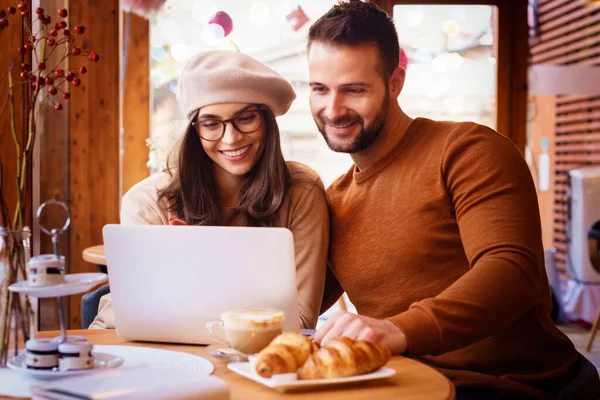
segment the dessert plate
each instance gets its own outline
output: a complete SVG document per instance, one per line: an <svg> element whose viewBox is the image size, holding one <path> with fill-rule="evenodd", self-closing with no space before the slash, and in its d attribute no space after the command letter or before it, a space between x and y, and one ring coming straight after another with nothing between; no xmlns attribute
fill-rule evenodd
<svg viewBox="0 0 600 400"><path fill-rule="evenodd" d="M296 373L283 374L279 375L275 375L271 378L264 378L256 374L250 362L238 362L228 364L228 369L247 378L271 388L283 391L297 389L304 389L343 384L387 378L396 374L396 370L391 368L383 367L371 373L367 374L341 378L305 380L298 380Z"/></svg>
<svg viewBox="0 0 600 400"><path fill-rule="evenodd" d="M70 371L46 370L35 370L26 368L24 352L8 361L8 367L16 372L35 379L42 380L56 379L68 376L90 373L123 366L126 370L137 369L145 369L149 368L168 371L181 371L182 373L191 371L202 376L210 376L215 368L212 363L205 358L182 352L138 346L100 345L94 345L92 352L95 363L94 368L87 370Z"/></svg>
<svg viewBox="0 0 600 400"><path fill-rule="evenodd" d="M65 282L57 285L39 286L30 286L28 280L20 281L9 286L9 291L21 293L34 297L40 298L57 297L88 292L97 285L108 280L107 274L101 273L79 273L75 274L69 274L65 275Z"/></svg>
<svg viewBox="0 0 600 400"><path fill-rule="evenodd" d="M55 370L37 370L27 368L25 362L25 354L24 352L13 358L7 361L7 365L9 369L28 377L40 380L48 380L85 374L118 367L122 365L124 361L122 357L112 354L93 351L94 361L94 368L82 370L61 371L57 369Z"/></svg>

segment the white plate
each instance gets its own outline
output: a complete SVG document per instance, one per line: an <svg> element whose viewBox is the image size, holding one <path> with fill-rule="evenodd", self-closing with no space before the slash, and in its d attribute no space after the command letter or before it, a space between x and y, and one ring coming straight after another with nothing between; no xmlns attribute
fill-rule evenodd
<svg viewBox="0 0 600 400"><path fill-rule="evenodd" d="M101 273L80 273L78 274L69 274L65 275L65 283L56 285L42 286L30 286L28 281L20 281L9 286L10 291L21 293L34 297L41 298L45 298L63 296L88 292L97 285L108 280L107 274Z"/></svg>
<svg viewBox="0 0 600 400"><path fill-rule="evenodd" d="M262 384L268 387L284 391L294 389L301 389L323 386L342 384L386 378L395 374L397 371L391 368L383 367L378 370L371 373L362 375L340 378L305 380L299 380L295 373L276 375L271 378L263 378L256 373L249 362L228 363L228 369L238 374Z"/></svg>
<svg viewBox="0 0 600 400"><path fill-rule="evenodd" d="M78 375L85 374L118 367L122 365L124 361L122 357L112 354L104 353L93 351L92 353L94 357L94 368L83 370L64 371L54 370L37 370L27 368L25 362L25 353L22 353L16 357L8 360L7 366L14 371L32 378L42 380L48 380L61 378Z"/></svg>
<svg viewBox="0 0 600 400"><path fill-rule="evenodd" d="M191 371L208 376L213 372L214 368L213 364L208 360L199 356L187 353L177 351L139 346L101 345L94 345L95 350L113 354L122 357L125 361L123 368L148 368L181 371Z"/></svg>

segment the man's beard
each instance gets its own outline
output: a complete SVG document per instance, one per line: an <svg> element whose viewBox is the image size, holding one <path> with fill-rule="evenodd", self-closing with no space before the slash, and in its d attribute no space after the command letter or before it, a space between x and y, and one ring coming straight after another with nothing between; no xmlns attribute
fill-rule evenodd
<svg viewBox="0 0 600 400"><path fill-rule="evenodd" d="M314 118L316 124L330 149L336 152L347 153L357 153L365 150L372 145L381 131L386 121L389 102L389 93L386 89L386 93L381 107L372 123L365 127L363 118L358 115L347 115L334 120L330 120L324 117ZM352 122L356 122L360 124L361 128L358 134L349 142L337 143L327 136L326 129L327 125L342 126Z"/></svg>

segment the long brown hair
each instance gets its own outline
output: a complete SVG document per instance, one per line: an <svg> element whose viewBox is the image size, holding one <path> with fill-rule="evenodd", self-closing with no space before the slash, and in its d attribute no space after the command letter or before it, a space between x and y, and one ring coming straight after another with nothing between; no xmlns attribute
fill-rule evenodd
<svg viewBox="0 0 600 400"><path fill-rule="evenodd" d="M236 216L241 215L248 226L278 226L282 223L277 217L277 213L281 207L291 186L291 177L281 150L279 129L275 118L266 106L260 106L265 129L265 146L254 167L243 178L240 190L240 202L229 219L225 220L222 214L221 201L217 189L213 168L213 162L203 149L199 135L193 126L189 124L177 151L170 156L167 169L172 178L170 184L158 192L158 202L165 200L169 211L185 221L189 225L228 225ZM198 115L197 111L192 120Z"/></svg>

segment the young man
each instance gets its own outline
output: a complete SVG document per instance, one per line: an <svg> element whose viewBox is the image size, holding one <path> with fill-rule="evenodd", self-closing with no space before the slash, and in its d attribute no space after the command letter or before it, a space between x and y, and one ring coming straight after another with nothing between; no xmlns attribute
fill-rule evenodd
<svg viewBox="0 0 600 400"><path fill-rule="evenodd" d="M551 297L545 272L537 196L529 169L517 148L508 139L489 128L473 123L441 122L407 116L396 102L404 83L405 71L399 67L399 43L392 19L374 5L357 1L336 5L309 30L308 55L311 88L310 107L316 123L332 151L350 153L355 165L330 186L331 222L330 267L322 311L328 310L345 290L360 315L338 312L316 333L316 341L323 343L339 335L375 341L390 347L394 353L417 357L446 374L459 388L459 398L522 398L545 399L566 395L570 398L598 398L600 392L597 372L550 320ZM582 375L587 383L576 385Z"/></svg>

